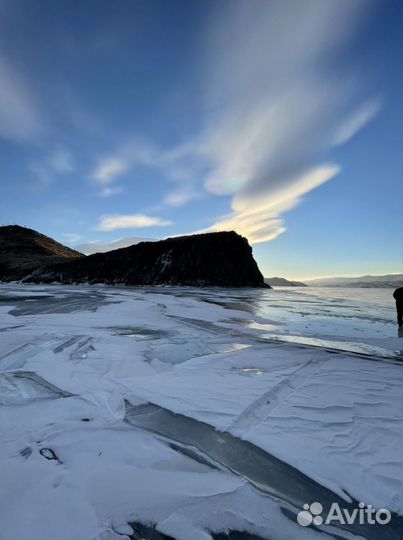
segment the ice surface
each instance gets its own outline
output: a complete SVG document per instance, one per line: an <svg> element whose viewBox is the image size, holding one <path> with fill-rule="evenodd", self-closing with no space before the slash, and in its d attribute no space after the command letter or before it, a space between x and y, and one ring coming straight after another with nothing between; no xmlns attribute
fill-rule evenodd
<svg viewBox="0 0 403 540"><path fill-rule="evenodd" d="M177 539L211 538L211 531L237 530L273 539L377 537L374 529L327 530L300 527L294 518L304 497L351 501L360 501L395 511L393 522L382 537L396 538L402 512L402 417L401 338L397 337L392 291L344 289L255 290L170 288L119 288L96 286L37 286L12 284L0 285L0 539L56 539L125 538L132 533L128 523L141 522ZM132 411L163 411L156 416L136 413Z"/></svg>

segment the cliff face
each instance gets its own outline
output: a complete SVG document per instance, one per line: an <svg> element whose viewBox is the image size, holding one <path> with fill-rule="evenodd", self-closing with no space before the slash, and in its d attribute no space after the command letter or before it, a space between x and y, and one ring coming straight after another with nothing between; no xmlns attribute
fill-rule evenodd
<svg viewBox="0 0 403 540"><path fill-rule="evenodd" d="M29 277L30 281L74 283L79 282L137 285L163 284L203 286L211 285L241 287L243 286L264 287L264 280L252 255L252 250L246 239L233 232L225 232L196 235L169 239L156 242L142 242L136 245L104 253L95 254L84 258L66 262L39 270Z"/></svg>
<svg viewBox="0 0 403 540"><path fill-rule="evenodd" d="M0 280L7 281L18 280L30 273L41 265L52 264L81 257L83 257L82 253L77 252L34 230L16 225L0 226Z"/></svg>
<svg viewBox="0 0 403 540"><path fill-rule="evenodd" d="M96 283L138 285L164 284L202 286L265 287L264 279L258 268L247 240L234 232L219 232L172 238L156 242L142 242L136 245L104 253L99 253L85 257L77 253L68 257L46 261L40 260L23 273L15 271L2 278L6 280L19 279L25 281L41 283L48 282L73 283Z"/></svg>

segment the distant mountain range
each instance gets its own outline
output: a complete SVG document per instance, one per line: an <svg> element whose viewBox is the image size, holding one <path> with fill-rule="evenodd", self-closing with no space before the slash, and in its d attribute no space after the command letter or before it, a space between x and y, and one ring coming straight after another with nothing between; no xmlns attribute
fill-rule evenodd
<svg viewBox="0 0 403 540"><path fill-rule="evenodd" d="M314 279L309 279L304 282L296 281L278 277L265 278L265 282L274 287L341 287L376 288L395 288L403 286L403 274L389 274L387 275L379 275L375 276L369 275L357 277L337 277Z"/></svg>
<svg viewBox="0 0 403 540"><path fill-rule="evenodd" d="M403 286L403 274L389 274L385 275L368 275L357 277L339 277L325 278L309 280L305 280L308 286L317 287L325 286L326 287L350 287L373 288L395 288Z"/></svg>
<svg viewBox="0 0 403 540"><path fill-rule="evenodd" d="M14 225L0 227L0 280L5 281L21 280L25 282L44 283L96 283L138 285L169 284L176 285L247 287L267 287L252 254L252 250L247 240L234 232L218 232L179 237L153 242L141 242L132 246L86 256L63 245L50 238L31 229Z"/></svg>
<svg viewBox="0 0 403 540"><path fill-rule="evenodd" d="M304 283L297 281L291 281L284 278L278 277L273 277L269 278L265 278L265 282L270 285L274 287L278 286L279 287L304 287L308 286Z"/></svg>

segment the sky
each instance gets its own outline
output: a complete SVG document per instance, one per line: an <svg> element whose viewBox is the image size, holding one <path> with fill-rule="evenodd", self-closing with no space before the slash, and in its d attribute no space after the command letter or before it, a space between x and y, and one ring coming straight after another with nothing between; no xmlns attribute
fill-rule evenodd
<svg viewBox="0 0 403 540"><path fill-rule="evenodd" d="M170 236L231 229L248 238L263 275L300 279L321 276L401 273L402 269L402 207L403 203L402 160L402 31L403 9L401 0L85 0L0 0L0 225L17 224L30 227L86 253L128 245L139 239L162 239Z"/></svg>

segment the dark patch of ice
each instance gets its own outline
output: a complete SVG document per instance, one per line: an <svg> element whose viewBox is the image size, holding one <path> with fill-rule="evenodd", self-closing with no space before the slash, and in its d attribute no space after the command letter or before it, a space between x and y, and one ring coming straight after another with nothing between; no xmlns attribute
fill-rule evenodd
<svg viewBox="0 0 403 540"><path fill-rule="evenodd" d="M220 432L210 425L160 407L151 403L135 407L126 401L126 414L124 420L131 425L156 433L176 443L181 443L181 452L184 446L191 450L190 457L196 452L221 465L249 482L262 493L280 501L281 505L288 507L296 520L296 514L302 509L304 504L320 501L326 515L333 503L338 503L341 508L349 509L350 514L359 504L350 497L348 501L324 486L323 486L294 467L247 441L238 438L227 432ZM400 537L403 529L403 517L393 513L389 525L380 525L340 524L337 528L342 535L344 530L349 534L359 535L369 540L395 540ZM327 526L321 526L320 530L326 531Z"/></svg>

